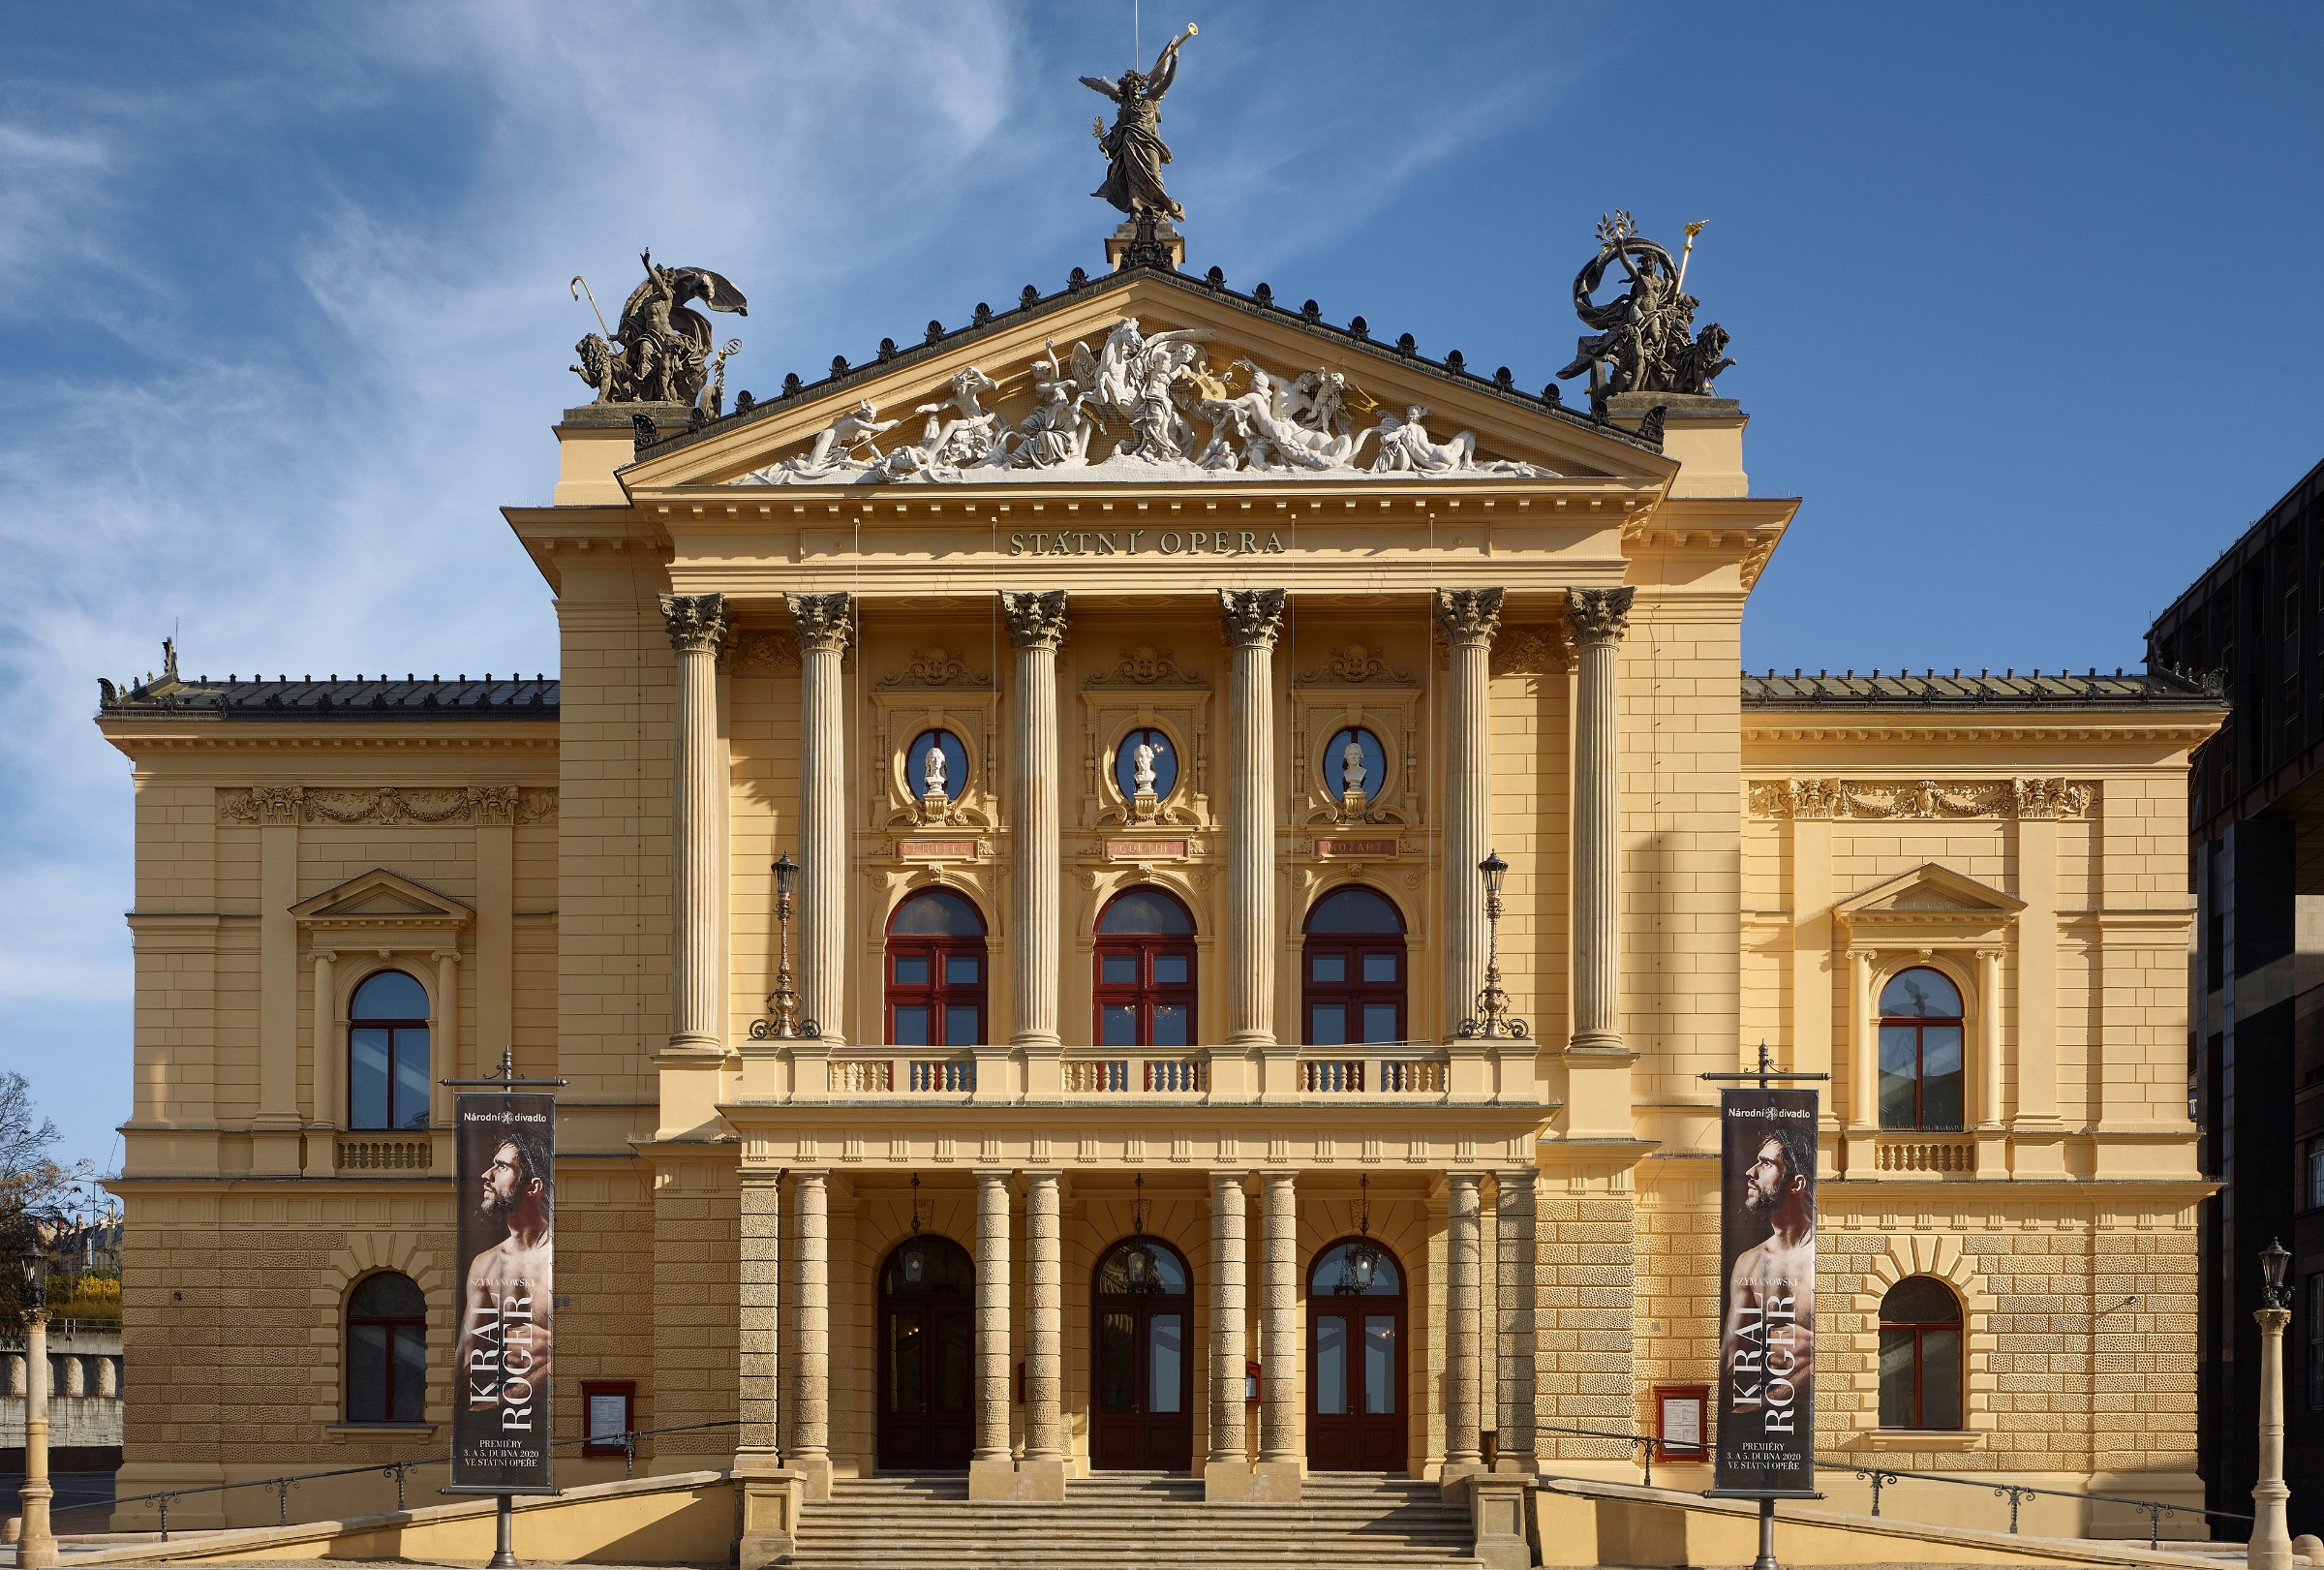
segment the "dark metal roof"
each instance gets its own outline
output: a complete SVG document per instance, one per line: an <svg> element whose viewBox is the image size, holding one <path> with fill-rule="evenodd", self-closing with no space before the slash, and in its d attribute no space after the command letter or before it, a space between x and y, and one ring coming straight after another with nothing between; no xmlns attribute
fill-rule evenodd
<svg viewBox="0 0 2324 1570"><path fill-rule="evenodd" d="M560 681L544 677L422 678L360 677L343 681L336 676L225 679L165 677L122 688L101 677L99 713L103 718L199 717L239 720L556 720L559 710Z"/></svg>
<svg viewBox="0 0 2324 1570"><path fill-rule="evenodd" d="M1989 671L1913 674L1907 672L1831 675L1826 671L1742 675L1742 703L1747 708L1834 707L1870 709L1975 707L2025 708L2118 708L2147 706L2214 710L2226 708L2225 696L2171 671L2100 673L2095 668L2083 674L2008 671L1996 678Z"/></svg>
<svg viewBox="0 0 2324 1570"><path fill-rule="evenodd" d="M1091 278L1076 266L1064 288L1045 296L1034 285L1025 284L1015 305L997 309L979 301L968 323L949 329L931 320L920 343L902 345L884 338L872 359L853 363L836 355L826 376L809 382L789 373L780 392L735 408L700 426L668 435L638 450L638 458L669 452L701 433L770 414L796 399L816 397L948 353L955 347L1056 309L1072 298L1120 288L1141 277L1158 278L1234 303L1252 315L1289 322L1380 357L1400 361L1475 391L1493 393L1575 426L1659 454L1663 442L1562 402L1562 389L1552 381L1538 394L1518 389L1506 366L1484 375L1469 367L1460 350L1449 350L1442 360L1422 354L1409 332L1390 341L1374 336L1361 315L1343 326L1324 321L1316 300L1295 307L1280 303L1264 281L1248 295L1226 286L1222 270L1214 266L1200 278L1176 269L1129 268Z"/></svg>

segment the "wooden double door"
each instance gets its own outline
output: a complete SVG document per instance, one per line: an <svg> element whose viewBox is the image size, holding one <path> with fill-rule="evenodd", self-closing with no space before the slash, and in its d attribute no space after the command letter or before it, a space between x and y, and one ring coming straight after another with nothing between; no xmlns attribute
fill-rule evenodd
<svg viewBox="0 0 2324 1570"><path fill-rule="evenodd" d="M1311 1470L1404 1472L1408 1457L1406 1295L1403 1274L1394 1257L1365 1238L1344 1240L1322 1250L1311 1270L1309 1285L1307 1451Z"/></svg>
<svg viewBox="0 0 2324 1570"><path fill-rule="evenodd" d="M1173 1247L1157 1239L1134 1236L1116 1245L1102 1257L1092 1283L1092 1464L1097 1469L1189 1470L1192 1452L1191 1372L1192 1299L1186 1262Z"/></svg>
<svg viewBox="0 0 2324 1570"><path fill-rule="evenodd" d="M930 1235L911 1237L890 1253L880 1271L877 1465L886 1470L951 1470L967 1468L973 1445L974 1387L973 1376L974 1270L967 1251L950 1239Z"/></svg>

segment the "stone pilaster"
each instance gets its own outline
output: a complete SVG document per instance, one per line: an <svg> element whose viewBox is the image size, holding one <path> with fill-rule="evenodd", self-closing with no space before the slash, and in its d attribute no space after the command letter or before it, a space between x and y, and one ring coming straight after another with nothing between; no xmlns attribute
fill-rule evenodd
<svg viewBox="0 0 2324 1570"><path fill-rule="evenodd" d="M1536 1308L1539 1285L1537 1242L1538 1170L1529 1166L1496 1173L1497 1266L1496 1279L1498 1469L1531 1472L1536 1445Z"/></svg>
<svg viewBox="0 0 2324 1570"><path fill-rule="evenodd" d="M1266 1498L1298 1497L1304 1465L1300 1436L1300 1417L1304 1404L1302 1383L1299 1371L1299 1349L1303 1331L1298 1298L1299 1254L1296 1182L1294 1173L1268 1171L1262 1178L1262 1420L1260 1466Z"/></svg>
<svg viewBox="0 0 2324 1570"><path fill-rule="evenodd" d="M1489 659L1505 591L1493 589L1437 591L1435 612L1451 662L1443 877L1445 949L1444 1031L1449 1037L1471 1012L1483 977L1486 944L1483 886L1478 868L1491 850L1490 789Z"/></svg>
<svg viewBox="0 0 2324 1570"><path fill-rule="evenodd" d="M716 657L728 630L725 602L721 595L661 595L659 603L677 660L672 860L672 1028L668 1046L673 1053L722 1053L719 990L726 900L722 876L722 799L730 781L718 725Z"/></svg>
<svg viewBox="0 0 2324 1570"><path fill-rule="evenodd" d="M1013 1044L1054 1055L1060 1042L1058 1024L1061 870L1055 666L1066 627L1066 592L1002 592L1001 600L1017 656L1011 784L1011 840L1015 861L1011 883L1011 929L1008 940L1013 981Z"/></svg>
<svg viewBox="0 0 2324 1570"><path fill-rule="evenodd" d="M1281 629L1288 595L1282 590L1220 591L1222 622L1232 652L1231 724L1234 738L1227 804L1229 873L1228 963L1230 1046L1273 1046L1275 847L1274 718L1271 656Z"/></svg>
<svg viewBox="0 0 2324 1570"><path fill-rule="evenodd" d="M1474 1471L1482 1465L1481 1409L1482 1225L1480 1176L1474 1173L1452 1173L1448 1180L1447 1237L1447 1369L1445 1474L1448 1480L1463 1471Z"/></svg>
<svg viewBox="0 0 2324 1570"><path fill-rule="evenodd" d="M1211 1230L1209 1275L1211 1287L1208 1420L1209 1439L1205 1467L1206 1498L1238 1500L1250 1496L1251 1473L1246 1452L1244 1376L1247 1338L1247 1316L1245 1287L1247 1220L1243 1172L1214 1170L1210 1175Z"/></svg>
<svg viewBox="0 0 2324 1570"><path fill-rule="evenodd" d="M746 1169L739 1180L739 1315L738 1413L741 1423L737 1455L774 1456L779 1450L780 1386L780 1174L761 1169Z"/></svg>
<svg viewBox="0 0 2324 1570"><path fill-rule="evenodd" d="M798 929L801 939L800 988L805 1014L818 1023L824 1041L841 1042L845 994L845 960L850 937L846 925L847 888L845 729L841 685L841 659L854 628L854 603L849 594L786 595L801 653L802 684L800 722L801 837Z"/></svg>
<svg viewBox="0 0 2324 1570"><path fill-rule="evenodd" d="M1025 1439L1024 1460L1020 1469L1020 1496L1063 1499L1066 1471L1062 1396L1062 1269L1059 1174L1050 1170L1026 1173L1026 1274Z"/></svg>
<svg viewBox="0 0 2324 1570"><path fill-rule="evenodd" d="M1010 1171L999 1169L977 1170L977 1238L975 1278L973 1449L970 1463L970 1497L1006 1499L1015 1495L1016 1479L1010 1440L1011 1381L1010 1332Z"/></svg>
<svg viewBox="0 0 2324 1570"><path fill-rule="evenodd" d="M819 1502L829 1499L832 1469L830 1455L830 1216L827 1173L817 1170L794 1172L796 1216L791 1297L795 1307L794 1344L797 1352L792 1361L792 1465L805 1478L807 1499Z"/></svg>

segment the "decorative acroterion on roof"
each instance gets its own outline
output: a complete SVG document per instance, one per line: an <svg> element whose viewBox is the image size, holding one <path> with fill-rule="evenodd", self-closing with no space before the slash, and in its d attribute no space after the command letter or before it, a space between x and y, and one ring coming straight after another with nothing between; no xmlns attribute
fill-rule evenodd
<svg viewBox="0 0 2324 1570"><path fill-rule="evenodd" d="M596 402L650 402L694 404L709 387L717 390L705 411L713 416L721 411L724 361L742 346L737 338L714 349L716 334L708 319L688 306L697 301L711 311L747 315L747 301L741 292L719 274L699 267L664 267L653 262L649 251L640 254L647 275L625 303L617 328L584 336L575 347L581 362L570 368L596 391ZM595 311L594 292L578 274L568 286L577 298L586 292Z"/></svg>
<svg viewBox="0 0 2324 1570"><path fill-rule="evenodd" d="M1595 332L1580 339L1574 359L1556 374L1562 380L1588 374L1592 408L1603 410L1610 396L1623 393L1667 391L1684 395L1711 395L1715 377L1735 363L1723 354L1730 336L1716 323L1696 333L1692 319L1700 301L1684 291L1686 264L1703 222L1688 224L1681 257L1674 262L1666 248L1638 233L1629 211L1618 211L1599 221L1599 249L1575 276L1573 292L1577 317ZM1616 265L1627 275L1629 287L1602 305L1592 298Z"/></svg>

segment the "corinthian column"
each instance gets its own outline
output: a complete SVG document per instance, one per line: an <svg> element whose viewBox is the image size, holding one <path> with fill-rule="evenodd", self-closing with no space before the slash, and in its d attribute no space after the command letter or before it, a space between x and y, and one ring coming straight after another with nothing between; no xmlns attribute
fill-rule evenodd
<svg viewBox="0 0 2324 1570"><path fill-rule="evenodd" d="M818 1022L823 1040L840 1042L845 985L846 896L844 723L841 696L841 658L853 629L853 599L845 593L785 596L795 623L802 666L800 727L801 830L800 927L802 938L801 992L804 1014Z"/></svg>
<svg viewBox="0 0 2324 1570"><path fill-rule="evenodd" d="M1449 1175L1447 1300L1446 1436L1445 1469L1449 1478L1456 1468L1477 1469L1482 1463L1481 1411L1482 1239L1480 1179L1474 1172Z"/></svg>
<svg viewBox="0 0 2324 1570"><path fill-rule="evenodd" d="M795 1172L795 1226L790 1277L795 1353L789 1364L794 1385L788 1422L792 1436L791 1463L806 1474L809 1499L828 1500L832 1471L829 1454L830 1258L828 1174L819 1170Z"/></svg>
<svg viewBox="0 0 2324 1570"><path fill-rule="evenodd" d="M671 838L673 892L673 1027L668 1045L675 1052L722 1050L718 993L725 899L720 877L720 795L728 781L718 754L716 659L728 626L722 595L662 595L659 603L678 662L673 831Z"/></svg>
<svg viewBox="0 0 2324 1570"><path fill-rule="evenodd" d="M1578 695L1575 829L1575 1050L1622 1048L1619 1017L1621 963L1619 903L1620 815L1618 646L1625 632L1635 590L1624 588L1568 591L1568 620L1576 648Z"/></svg>
<svg viewBox="0 0 2324 1570"><path fill-rule="evenodd" d="M1055 665L1066 624L1066 592L1003 592L1001 597L1016 653L1016 702L1011 781L1013 867L1009 947L1013 977L1014 1044L1054 1050L1059 1043L1060 864Z"/></svg>
<svg viewBox="0 0 2324 1570"><path fill-rule="evenodd" d="M1246 1497L1249 1489L1245 1432L1244 1365L1246 1360L1246 1201L1241 1171L1213 1171L1210 1175L1211 1240L1210 1258L1209 1442L1206 1460L1206 1496L1214 1499Z"/></svg>
<svg viewBox="0 0 2324 1570"><path fill-rule="evenodd" d="M1289 1464L1295 1487L1301 1456L1298 1444L1296 1408L1302 1399L1302 1383L1299 1371L1299 1349L1303 1328L1298 1303L1298 1259L1296 1174L1269 1170L1262 1175L1262 1412L1260 1460L1263 1464Z"/></svg>
<svg viewBox="0 0 2324 1570"><path fill-rule="evenodd" d="M1273 1045L1275 1038L1271 1016L1274 987L1274 735L1271 657L1281 627L1287 597L1283 590L1220 591L1224 630L1233 654L1231 707L1234 742L1228 800L1230 892L1228 965L1230 994L1229 1045Z"/></svg>
<svg viewBox="0 0 2324 1570"><path fill-rule="evenodd" d="M1062 1331L1061 1227L1059 1174L1052 1170L1026 1173L1026 1224L1027 1350L1025 1362L1025 1456L1026 1462L1061 1462L1065 1451L1061 1408Z"/></svg>
<svg viewBox="0 0 2324 1570"><path fill-rule="evenodd" d="M1449 648L1451 668L1444 870L1446 985L1442 1007L1449 1036L1469 1014L1483 978L1486 942L1483 883L1477 867L1492 849L1490 832L1489 654L1505 591L1497 589L1438 591L1435 608L1440 630Z"/></svg>
<svg viewBox="0 0 2324 1570"><path fill-rule="evenodd" d="M1015 1495L1015 1469L1010 1441L1010 1172L1002 1169L977 1170L977 1234L973 1356L974 1387L973 1444L970 1467L971 1498L1007 1498Z"/></svg>

